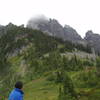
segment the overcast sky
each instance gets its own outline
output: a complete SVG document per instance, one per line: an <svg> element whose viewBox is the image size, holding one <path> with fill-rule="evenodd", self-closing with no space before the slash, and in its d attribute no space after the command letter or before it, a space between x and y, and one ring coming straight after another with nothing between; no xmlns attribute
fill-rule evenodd
<svg viewBox="0 0 100 100"><path fill-rule="evenodd" d="M76 29L78 33L82 36L84 36L86 31L88 30L92 30L96 33L100 33L100 0L0 0L0 23L1 25L5 25L11 22L17 25L25 24L26 26L27 21L31 18L38 14L42 14L48 17L49 18L54 18L58 20L60 24L64 25L66 24L71 26Z"/></svg>

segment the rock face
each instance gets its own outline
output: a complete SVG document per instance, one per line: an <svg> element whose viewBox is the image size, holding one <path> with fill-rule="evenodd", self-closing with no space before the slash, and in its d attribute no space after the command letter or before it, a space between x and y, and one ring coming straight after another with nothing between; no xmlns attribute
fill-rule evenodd
<svg viewBox="0 0 100 100"><path fill-rule="evenodd" d="M98 34L93 33L91 30L87 32L85 37L83 40L81 37L77 32L76 30L71 27L67 25L66 25L63 27L57 20L53 19L48 19L50 20L44 19L40 19L33 21L32 19L28 22L27 26L28 28L37 29L38 29L48 34L49 35L63 39L65 41L67 40L72 42L74 43L78 43L82 44L86 46L87 44L91 46L95 51L100 53L100 35Z"/></svg>
<svg viewBox="0 0 100 100"><path fill-rule="evenodd" d="M82 39L80 35L76 32L76 30L71 27L67 25L65 25L63 29L64 31L64 39L67 40L74 42L78 42L78 44L81 40L82 42Z"/></svg>
<svg viewBox="0 0 100 100"><path fill-rule="evenodd" d="M87 32L85 37L83 40L81 37L77 32L76 30L71 27L67 25L66 25L63 27L58 21L54 19L50 19L48 20L44 18L45 19L39 18L41 19L35 20L35 21L31 19L28 23L27 26L28 28L37 29L38 29L48 34L49 35L63 39L65 41L67 40L72 42L75 43L79 43L84 45L85 46L88 44L89 45L93 48L91 49L95 49L93 50L100 53L100 35L98 34L93 33L91 30Z"/></svg>
<svg viewBox="0 0 100 100"><path fill-rule="evenodd" d="M95 33L94 34L91 30L87 32L85 38L84 38L86 42L87 40L87 42L91 47L95 49L95 51L100 53L100 35Z"/></svg>
<svg viewBox="0 0 100 100"><path fill-rule="evenodd" d="M39 20L37 23L35 20L35 22L31 20L28 22L27 27L30 28L34 29L38 29L42 31L47 33L49 35L63 39L64 41L67 40L71 41L75 43L77 42L78 44L81 40L82 42L82 39L80 35L76 32L76 30L71 27L67 25L64 26L64 27L56 20L55 19L43 20L45 19L41 20L43 19ZM39 22L40 20L40 24Z"/></svg>

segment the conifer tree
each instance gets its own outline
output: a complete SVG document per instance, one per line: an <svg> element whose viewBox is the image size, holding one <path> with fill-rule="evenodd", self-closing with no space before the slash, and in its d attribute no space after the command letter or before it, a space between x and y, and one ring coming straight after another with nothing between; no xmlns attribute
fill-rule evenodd
<svg viewBox="0 0 100 100"><path fill-rule="evenodd" d="M63 71L63 75L62 88L60 85L59 91L59 95L58 100L78 100L77 95L74 89L74 86L72 81L68 75L67 72L66 74L64 70L61 71Z"/></svg>

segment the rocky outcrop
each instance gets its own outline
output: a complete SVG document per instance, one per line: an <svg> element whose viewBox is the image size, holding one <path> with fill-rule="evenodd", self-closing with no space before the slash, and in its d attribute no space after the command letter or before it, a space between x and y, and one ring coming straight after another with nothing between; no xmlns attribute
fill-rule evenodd
<svg viewBox="0 0 100 100"><path fill-rule="evenodd" d="M85 37L83 40L81 37L77 32L77 31L68 25L66 25L63 27L58 21L54 19L50 19L48 20L44 18L45 19L40 19L33 21L32 19L28 22L27 27L30 28L34 29L38 29L48 34L49 35L63 39L65 41L67 40L72 42L75 43L79 43L84 45L85 47L87 44L90 45L93 50L100 53L100 35L98 34L93 33L91 30L87 32Z"/></svg>
<svg viewBox="0 0 100 100"><path fill-rule="evenodd" d="M83 41L81 37L77 32L76 30L71 27L67 25L65 25L63 29L64 29L64 39L67 40L74 42L78 42L79 43L81 41Z"/></svg>
<svg viewBox="0 0 100 100"><path fill-rule="evenodd" d="M100 35L95 33L94 34L91 30L87 32L85 38L84 38L86 42L87 40L87 42L91 47L95 49L95 51L100 53Z"/></svg>
<svg viewBox="0 0 100 100"><path fill-rule="evenodd" d="M67 40L74 42L72 43L77 43L75 42L80 43L78 42L82 41L82 39L80 35L76 32L76 30L71 27L67 25L66 25L63 27L57 20L53 19L46 20L42 19L44 20L40 19L42 20L39 19L37 22L35 21L30 20L27 25L28 28L37 29L41 30L41 31L45 32L49 35L63 39L64 41ZM39 22L40 20L40 24Z"/></svg>

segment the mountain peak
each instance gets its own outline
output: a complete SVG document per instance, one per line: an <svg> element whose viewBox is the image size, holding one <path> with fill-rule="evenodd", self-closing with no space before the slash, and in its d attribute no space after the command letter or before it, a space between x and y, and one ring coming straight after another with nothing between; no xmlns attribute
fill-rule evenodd
<svg viewBox="0 0 100 100"><path fill-rule="evenodd" d="M65 24L64 28L72 28L70 26Z"/></svg>
<svg viewBox="0 0 100 100"><path fill-rule="evenodd" d="M86 33L86 35L90 35L94 34L92 30L88 30Z"/></svg>
<svg viewBox="0 0 100 100"><path fill-rule="evenodd" d="M89 30L91 31L86 32L86 35L84 39L86 39L84 40L88 42L87 43L93 47L93 49L94 47L96 52L100 52L100 35L95 33L92 32L94 31Z"/></svg>
<svg viewBox="0 0 100 100"><path fill-rule="evenodd" d="M31 19L28 23L27 26L28 28L37 29L41 30L41 31L45 32L49 35L57 37L63 39L64 41L67 40L74 42L79 42L77 41L82 40L81 36L77 33L77 31L68 25L65 25L64 27L57 21L59 20L53 19L50 18L49 20L43 19L40 20L40 19L35 20L35 21Z"/></svg>

